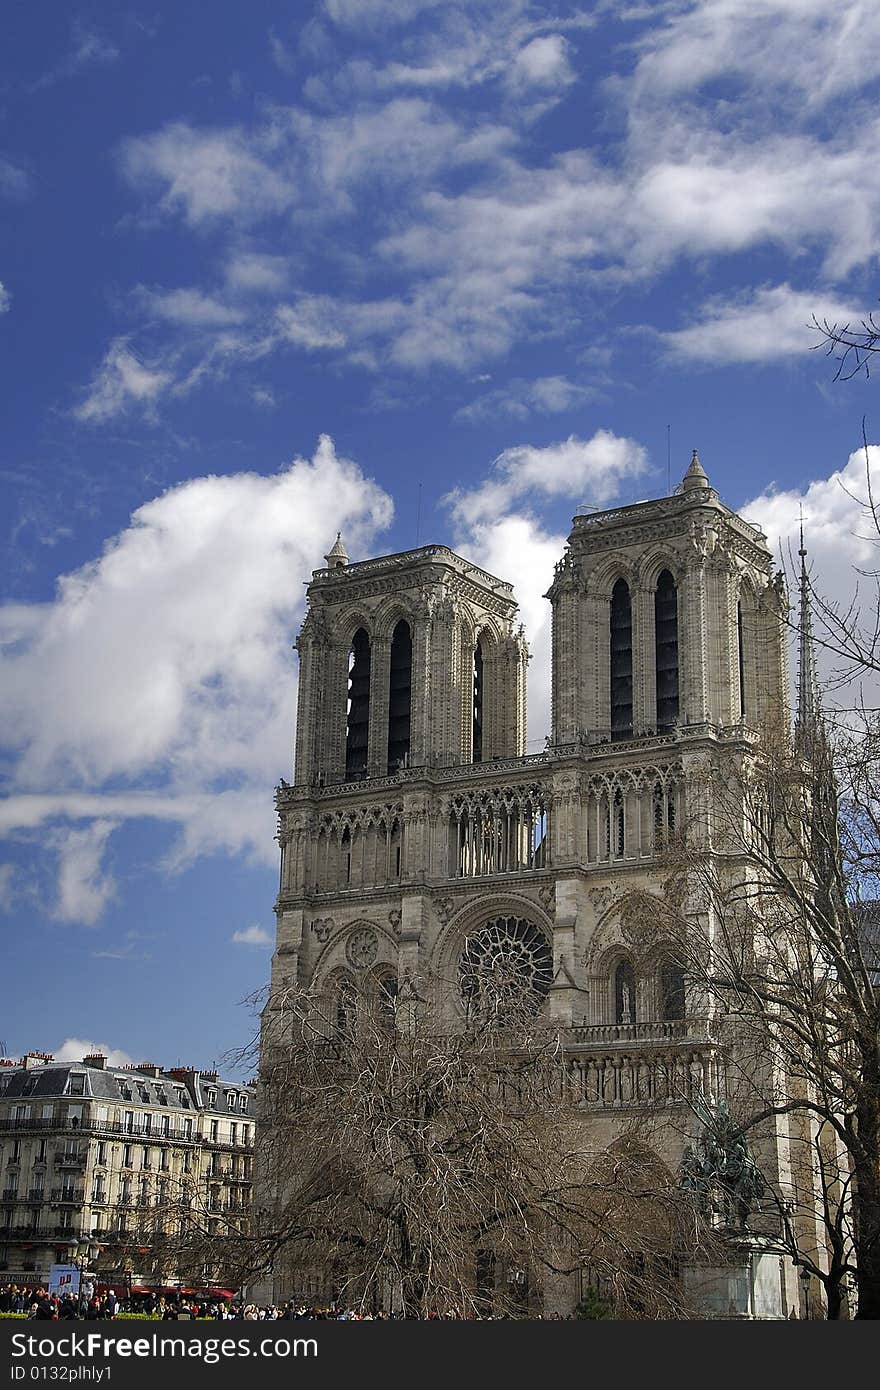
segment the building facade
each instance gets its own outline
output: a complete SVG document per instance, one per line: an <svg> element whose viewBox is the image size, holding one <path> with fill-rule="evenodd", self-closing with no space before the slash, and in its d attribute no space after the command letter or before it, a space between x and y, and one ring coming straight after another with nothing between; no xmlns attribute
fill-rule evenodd
<svg viewBox="0 0 880 1390"><path fill-rule="evenodd" d="M451 980L448 1023L459 1017L469 962L503 953L516 958L562 1038L584 1122L598 1146L610 1145L632 1114L646 1111L669 1121L657 1127L659 1158L676 1173L696 1111L726 1098L730 1071L710 999L697 997L663 934L664 879L658 861L673 835L712 815L705 801L706 771L729 749L749 749L788 726L787 597L762 533L723 504L695 454L673 496L577 517L547 594L552 610L552 725L545 752L525 754L525 675L528 656L510 585L438 545L350 564L340 537L309 584L307 612L297 644L300 665L294 782L276 791L282 866L267 1024L291 985L322 991L331 1013L372 979L392 991L404 975ZM777 1257L755 1253L744 1281L729 1297L741 1315L786 1317L800 1300L795 1269ZM781 1122L764 1137L761 1168L784 1186L790 1179L792 1137ZM656 923L634 925L620 909L633 888L657 896ZM548 1309L570 1312L584 1289L574 1276L538 1293ZM298 1293L280 1272L274 1296Z"/></svg>
<svg viewBox="0 0 880 1390"><path fill-rule="evenodd" d="M254 1135L254 1087L220 1080L217 1073L182 1067L165 1071L153 1064L114 1068L100 1055L87 1056L81 1063L58 1063L49 1054L30 1054L19 1061L0 1061L0 1282L32 1284L46 1281L51 1263L64 1262L70 1242L90 1238L101 1248L96 1271L136 1285L157 1286L193 1276L176 1268L175 1243L193 1229L218 1238L249 1227L251 1206ZM207 1253L201 1273L208 1283L218 1276Z"/></svg>

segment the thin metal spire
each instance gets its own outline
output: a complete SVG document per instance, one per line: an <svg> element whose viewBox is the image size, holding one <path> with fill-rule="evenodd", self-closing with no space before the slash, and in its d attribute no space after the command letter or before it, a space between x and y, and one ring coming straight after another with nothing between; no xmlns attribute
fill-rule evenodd
<svg viewBox="0 0 880 1390"><path fill-rule="evenodd" d="M804 757L812 757L817 750L817 739L821 734L822 720L813 640L810 595L810 581L806 562L807 552L804 542L803 512L801 507L800 522L800 544L799 651L798 692L795 733L796 748Z"/></svg>

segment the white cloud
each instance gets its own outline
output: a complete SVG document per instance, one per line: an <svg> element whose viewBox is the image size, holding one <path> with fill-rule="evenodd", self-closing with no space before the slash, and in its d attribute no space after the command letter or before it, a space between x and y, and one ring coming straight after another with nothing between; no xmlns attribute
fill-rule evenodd
<svg viewBox="0 0 880 1390"><path fill-rule="evenodd" d="M713 299L701 306L697 321L687 328L660 334L674 357L714 363L783 361L813 350L820 341L811 319L833 323L859 322L864 316L841 299L824 293L792 289L788 284L751 290L737 299Z"/></svg>
<svg viewBox="0 0 880 1390"><path fill-rule="evenodd" d="M332 300L326 297L304 295L293 305L281 305L276 311L276 320L283 337L295 345L310 350L314 350L343 347L347 340L346 334L338 324L339 310Z"/></svg>
<svg viewBox="0 0 880 1390"><path fill-rule="evenodd" d="M286 258L282 256L255 252L235 252L230 258L225 269L226 280L233 290L254 293L271 293L281 291L287 282L288 274L288 266Z"/></svg>
<svg viewBox="0 0 880 1390"><path fill-rule="evenodd" d="M561 34L550 34L534 38L518 51L513 62L510 75L511 84L518 89L532 87L558 89L568 85L576 79L569 60L570 44Z"/></svg>
<svg viewBox="0 0 880 1390"><path fill-rule="evenodd" d="M121 54L116 44L94 31L85 29L80 25L74 26L75 47L67 63L67 71L72 72L93 64L110 63L116 61Z"/></svg>
<svg viewBox="0 0 880 1390"><path fill-rule="evenodd" d="M634 440L617 436L607 430L598 430L590 440L583 440L573 436L556 444L543 447L527 445L508 448L494 460L491 476L474 490L455 489L442 500L452 508L453 517L458 524L470 526L491 521L509 510L512 503L536 494L546 497L568 495L575 501L587 501L599 506L614 497L625 479L643 474L647 468L647 452Z"/></svg>
<svg viewBox="0 0 880 1390"><path fill-rule="evenodd" d="M47 825L61 857L59 911L95 917L112 886L99 861L113 822L150 816L177 824L181 836L166 858L169 868L179 868L201 853L245 851L271 863L272 808L265 789L289 771L295 700L295 670L290 648L305 602L299 578L321 563L325 547L341 527L352 555L370 548L393 514L391 500L323 435L312 459L299 458L275 476L241 474L191 479L140 507L99 558L61 579L53 602L0 607L0 641L5 653L0 713L4 742L15 759L0 822L8 830ZM133 790L137 779L146 779L150 790Z"/></svg>
<svg viewBox="0 0 880 1390"><path fill-rule="evenodd" d="M137 404L149 413L156 401L168 388L173 378L169 372L157 366L149 365L140 360L129 347L126 339L120 337L112 343L94 377L85 400L73 412L78 419L101 424Z"/></svg>
<svg viewBox="0 0 880 1390"><path fill-rule="evenodd" d="M401 26L409 23L424 12L435 10L445 4L448 0L324 0L324 9L333 23L341 27L376 29Z"/></svg>
<svg viewBox="0 0 880 1390"><path fill-rule="evenodd" d="M11 304L11 297L8 291L0 281L0 314L8 312Z"/></svg>
<svg viewBox="0 0 880 1390"><path fill-rule="evenodd" d="M254 220L287 207L294 193L287 179L273 169L253 147L260 141L237 129L198 130L180 122L167 125L153 134L129 139L121 150L121 168L128 181L147 192L163 186L162 209L180 212L192 226L221 216Z"/></svg>
<svg viewBox="0 0 880 1390"><path fill-rule="evenodd" d="M614 142L584 131L580 146L549 158L529 140L528 124L543 100L555 100L583 65L566 33L598 21L579 12L558 20L518 0L449 7L381 0L329 0L324 14L356 45L359 31L389 30L380 61L372 53L340 62L344 44L323 23L301 104L265 108L255 125L213 129L177 122L124 145L122 171L159 211L227 231L225 292L235 296L225 315L247 312L245 296L278 295L295 272L302 290L252 345L226 342L184 377L184 391L258 352L275 352L290 343L372 368L473 370L509 352L524 332L583 337L583 325L610 284L650 284L679 259L741 258L754 248L771 248L784 257L822 260L823 300L846 301L834 287L876 255L880 239L880 186L874 175L880 125L866 86L880 67L880 11L865 0L843 0L831 9L821 0L699 0L637 12L640 28L632 46L615 52L616 74L599 91L621 134ZM781 327L790 341L797 290L753 290L753 322L736 324L718 303L667 343L681 355L706 350L748 359L746 343ZM180 327L202 333L228 303L223 293L196 286L158 301ZM242 226L282 214L294 218L299 236L291 264L242 239ZM314 232L332 220L335 294L312 293L311 258L329 245ZM498 82L498 106L457 101L456 89ZM851 118L829 127L824 103L846 91ZM496 399L497 408L517 416L517 402Z"/></svg>
<svg viewBox="0 0 880 1390"><path fill-rule="evenodd" d="M56 830L49 838L50 847L56 851L58 859L58 897L51 914L60 920L94 925L101 917L105 908L115 895L116 885L112 875L103 870L102 861L109 837L117 826L112 820L94 820L87 828L74 830L69 828Z"/></svg>
<svg viewBox="0 0 880 1390"><path fill-rule="evenodd" d="M543 597L553 580L554 567L564 549L565 536L548 533L533 519L519 514L479 522L461 534L456 547L463 555L498 577L514 581L514 590L531 656L528 673L527 726L528 753L542 751L550 726L551 616L549 603Z"/></svg>
<svg viewBox="0 0 880 1390"><path fill-rule="evenodd" d="M263 947L273 946L273 938L263 927L254 924L244 929L236 930L233 934L231 939L234 944Z"/></svg>
<svg viewBox="0 0 880 1390"><path fill-rule="evenodd" d="M148 311L170 322L194 328L209 328L241 323L245 316L241 310L230 304L207 295L196 289L186 288L162 292L149 290L140 286L136 295Z"/></svg>
<svg viewBox="0 0 880 1390"><path fill-rule="evenodd" d="M864 502L867 496L866 461L870 463L875 488L880 472L880 445L868 445L868 460L862 447L851 453L844 467L833 471L829 476L806 482L802 489L777 490L771 483L760 495L745 503L739 511L764 529L770 547L789 574L789 584L797 571L800 516L802 510L808 561L817 591L846 613L852 604L867 628L872 631L877 619L877 580L866 576L876 575L878 567L878 537L865 513ZM818 654L820 673L824 682L829 682L838 663L820 647ZM877 704L877 690L868 699ZM817 634L821 637L821 623L816 621Z"/></svg>
<svg viewBox="0 0 880 1390"><path fill-rule="evenodd" d="M131 1066L134 1060L125 1051L109 1047L106 1043L97 1043L89 1040L76 1038L67 1038L52 1054L58 1062L72 1062L81 1061L87 1056L99 1054L105 1056L109 1065L116 1067Z"/></svg>
<svg viewBox="0 0 880 1390"><path fill-rule="evenodd" d="M0 157L0 196L16 201L22 201L32 193L32 182L28 173L4 157Z"/></svg>
<svg viewBox="0 0 880 1390"><path fill-rule="evenodd" d="M648 465L646 450L636 442L599 429L590 440L569 439L547 447L519 446L506 450L494 461L490 476L470 491L456 490L442 499L452 510L456 550L501 578L514 579L515 593L532 658L528 667L528 751L540 751L550 730L551 614L545 595L566 542L566 536L549 532L531 512L526 499L568 496L573 507L586 496L596 504L613 501L627 479L644 474Z"/></svg>
<svg viewBox="0 0 880 1390"><path fill-rule="evenodd" d="M456 412L454 419L461 422L475 423L501 415L523 420L533 412L545 414L566 412L576 408L595 396L595 388L574 382L563 376L557 375L532 380L514 379L504 386L483 394Z"/></svg>
<svg viewBox="0 0 880 1390"><path fill-rule="evenodd" d="M830 7L825 0L700 0L682 7L668 7L661 24L649 30L641 41L642 53L634 83L638 101L670 101L724 77L737 76L762 103L796 100L801 105L818 106L868 83L880 73L880 15L873 0L838 0Z"/></svg>

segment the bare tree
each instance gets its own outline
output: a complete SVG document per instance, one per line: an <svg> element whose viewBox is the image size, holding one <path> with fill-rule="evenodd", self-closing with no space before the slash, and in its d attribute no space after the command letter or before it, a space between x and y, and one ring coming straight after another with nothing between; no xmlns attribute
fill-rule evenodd
<svg viewBox="0 0 880 1390"><path fill-rule="evenodd" d="M875 354L880 352L880 326L873 312L853 326L849 321L843 324L812 316L811 325L820 335L821 340L815 347L825 347L827 355L834 357L838 362L834 380L849 380L862 372L869 378L871 365Z"/></svg>
<svg viewBox="0 0 880 1390"><path fill-rule="evenodd" d="M780 734L776 741L732 751L706 767L698 817L667 856L666 912L693 992L725 1030L730 1045L732 1097L740 1130L755 1137L772 1127L789 1141L790 1168L766 1169L780 1246L824 1286L828 1317L841 1316L846 1278L855 1278L859 1318L880 1316L880 1066L877 976L864 957L861 896L876 897L880 844L880 730L871 716L838 744L835 768L830 745L818 732L808 752ZM657 915L657 898L648 894L632 894L629 911Z"/></svg>
<svg viewBox="0 0 880 1390"><path fill-rule="evenodd" d="M647 1148L645 1122L634 1120L611 1147L599 1144L568 1096L566 1057L559 1033L539 1026L530 1008L516 1008L516 981L494 975L491 981L473 979L464 987L465 1018L449 1028L448 983L405 980L396 996L379 991L334 1000L294 989L263 1017L261 1155L275 1198L262 1218L260 1261L284 1262L293 1288L316 1288L352 1303L392 1305L405 1316L529 1316L542 1287L588 1267L609 1296L616 1316L662 1318L688 1315L672 1266L713 1246L710 1232L695 1218L691 1198Z"/></svg>

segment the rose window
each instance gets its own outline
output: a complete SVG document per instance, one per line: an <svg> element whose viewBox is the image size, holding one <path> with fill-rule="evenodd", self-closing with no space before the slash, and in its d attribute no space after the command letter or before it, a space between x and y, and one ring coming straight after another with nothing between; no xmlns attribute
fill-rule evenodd
<svg viewBox="0 0 880 1390"><path fill-rule="evenodd" d="M467 1010L483 1016L502 1017L524 1011L534 1014L547 994L552 978L552 950L542 931L528 919L506 916L492 920L467 936L459 964L459 973L461 996Z"/></svg>

